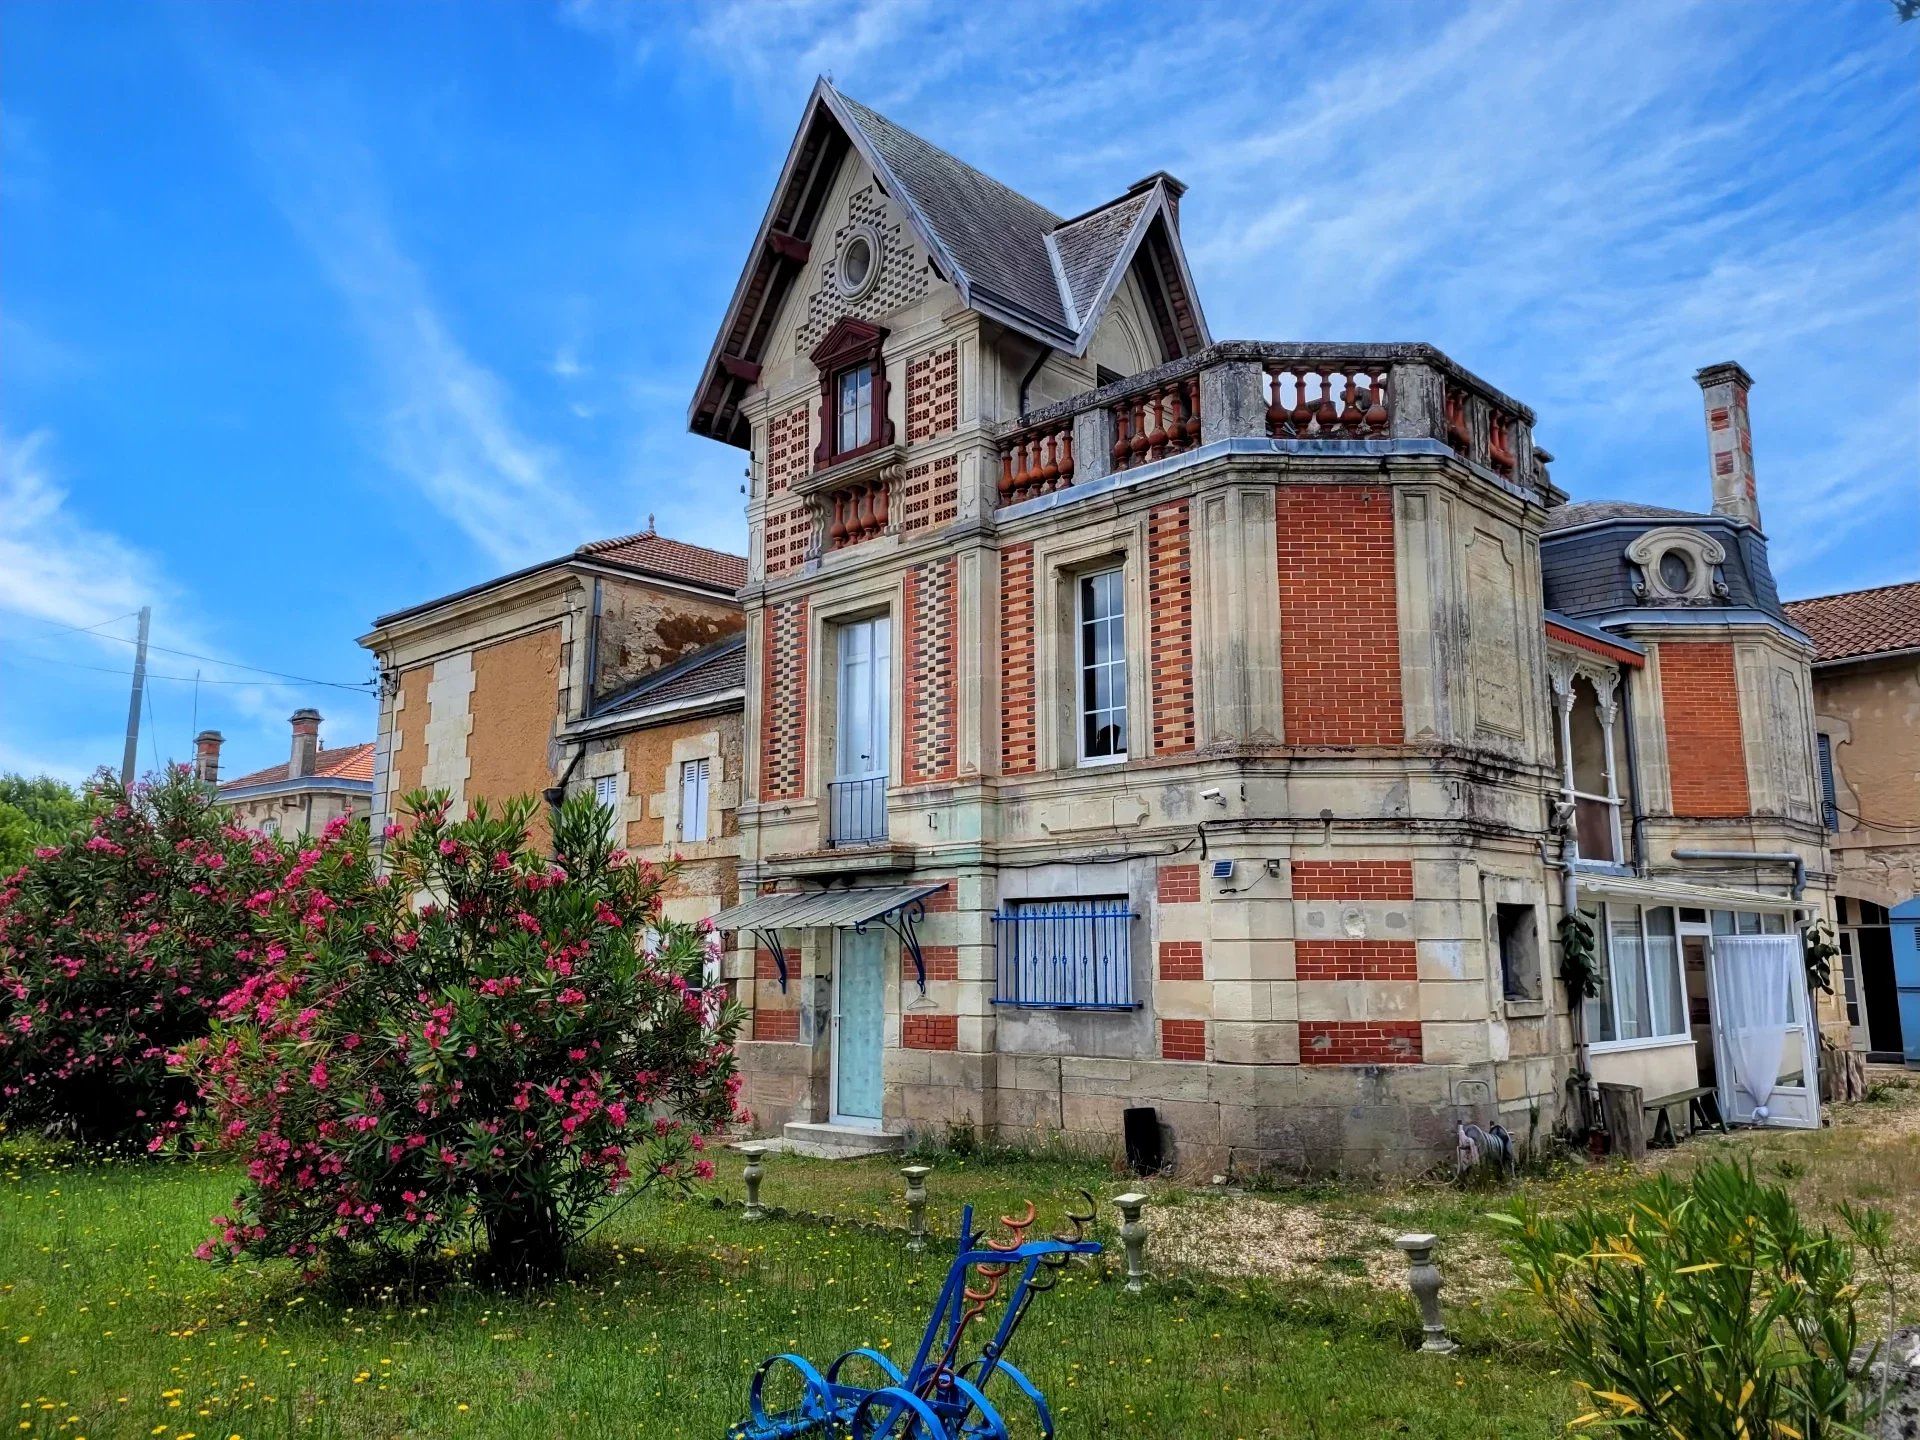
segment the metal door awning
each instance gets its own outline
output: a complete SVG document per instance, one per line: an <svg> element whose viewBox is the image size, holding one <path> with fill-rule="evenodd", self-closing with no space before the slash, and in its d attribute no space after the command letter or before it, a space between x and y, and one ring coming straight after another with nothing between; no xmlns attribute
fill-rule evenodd
<svg viewBox="0 0 1920 1440"><path fill-rule="evenodd" d="M879 922L899 937L904 952L912 957L921 994L926 986L924 963L916 929L917 921L924 916L926 898L946 888L945 881L920 885L851 887L758 896L718 912L710 921L716 930L748 930L771 952L775 960L781 991L787 991L789 974L787 956L779 938L779 930L821 928L864 930L869 923Z"/></svg>
<svg viewBox="0 0 1920 1440"><path fill-rule="evenodd" d="M1810 901L1742 888L1698 884L1660 877L1615 876L1575 871L1575 878L1579 896L1650 905L1675 905L1698 908L1790 914L1812 908Z"/></svg>

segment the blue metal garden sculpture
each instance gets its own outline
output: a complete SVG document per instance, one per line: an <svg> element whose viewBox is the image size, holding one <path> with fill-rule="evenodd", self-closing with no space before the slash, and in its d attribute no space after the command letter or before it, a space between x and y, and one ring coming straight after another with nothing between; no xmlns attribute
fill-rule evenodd
<svg viewBox="0 0 1920 1440"><path fill-rule="evenodd" d="M1083 1238L1094 1215L1092 1197L1084 1192L1086 1213L1067 1212L1070 1233L1032 1242L1024 1239L1036 1216L1031 1202L1022 1216L1000 1218L1012 1238L1004 1241L974 1232L972 1206L963 1209L958 1249L912 1363L904 1372L882 1353L864 1346L844 1353L822 1372L805 1358L788 1352L771 1356L757 1367L749 1390L750 1417L731 1427L728 1440L775 1440L812 1435L849 1435L863 1440L1009 1440L1007 1425L988 1393L1000 1376L1034 1406L1042 1437L1054 1435L1050 1411L1042 1393L1003 1357L1033 1297L1052 1288L1071 1256L1100 1254L1101 1244ZM803 1390L792 1405L770 1412L764 1397L770 1374L794 1371ZM969 1330L994 1307L1009 1276L1015 1277L990 1335L969 1358L961 1358ZM871 1384L854 1383L847 1375L858 1370L877 1371Z"/></svg>

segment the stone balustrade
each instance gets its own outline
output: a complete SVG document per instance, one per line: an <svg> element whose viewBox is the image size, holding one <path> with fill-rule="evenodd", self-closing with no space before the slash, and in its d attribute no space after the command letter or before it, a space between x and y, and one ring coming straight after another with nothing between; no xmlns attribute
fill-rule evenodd
<svg viewBox="0 0 1920 1440"><path fill-rule="evenodd" d="M1355 442L1414 453L1453 454L1509 484L1537 493L1551 489L1546 453L1532 444L1533 412L1424 344L1325 344L1229 341L1181 360L1027 414L1001 429L999 503L1007 507L1227 441L1256 438L1305 453L1336 454Z"/></svg>

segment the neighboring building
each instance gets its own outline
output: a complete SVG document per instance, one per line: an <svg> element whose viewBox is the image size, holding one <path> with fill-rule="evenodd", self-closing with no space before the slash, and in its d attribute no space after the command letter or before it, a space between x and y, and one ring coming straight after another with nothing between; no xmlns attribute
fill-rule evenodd
<svg viewBox="0 0 1920 1440"><path fill-rule="evenodd" d="M374 652L384 681L374 788L376 833L400 813L402 796L417 788L446 790L457 805L590 787L615 811L622 845L656 860L678 852L685 862L669 894L668 913L700 919L734 897L741 737L743 616L735 594L745 577L745 559L661 536L649 531L584 545L572 553L381 618L360 642ZM542 806L533 823L544 836L548 817Z"/></svg>
<svg viewBox="0 0 1920 1440"><path fill-rule="evenodd" d="M1854 1048L1876 1058L1920 1067L1920 581L1789 602L1788 616L1815 641L1814 706L1825 821L1834 863L1837 940L1843 955L1844 997Z"/></svg>
<svg viewBox="0 0 1920 1440"><path fill-rule="evenodd" d="M717 918L738 940L727 971L753 1014L741 1061L758 1124L833 1145L885 1144L910 1127L1116 1142L1126 1108L1154 1106L1185 1164L1415 1169L1452 1150L1457 1118L1551 1126L1581 1053L1558 974L1556 926L1569 896L1599 919L1609 994L1586 1014L1594 1074L1659 1095L1719 1082L1705 964L1714 934L1781 933L1826 903L1804 636L1784 619L1766 564L1738 366L1703 371L1713 457L1713 514L1566 505L1533 438L1533 412L1426 345L1214 342L1183 254L1179 181L1159 172L1079 216L1062 220L820 81L811 97L695 393L689 427L751 455L741 902ZM1773 1119L1809 1121L1805 991Z"/></svg>
<svg viewBox="0 0 1920 1440"><path fill-rule="evenodd" d="M292 714L290 761L222 782L218 777L222 734L208 729L196 736L195 774L204 784L217 785L219 801L231 807L242 824L289 838L319 833L337 817L362 818L370 814L374 785L374 744L368 742L329 749L321 747L319 734L322 718L315 709L301 709Z"/></svg>

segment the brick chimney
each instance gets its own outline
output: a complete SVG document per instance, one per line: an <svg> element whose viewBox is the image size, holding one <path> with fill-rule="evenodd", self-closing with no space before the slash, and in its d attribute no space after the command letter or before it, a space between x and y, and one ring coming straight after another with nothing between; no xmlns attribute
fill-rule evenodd
<svg viewBox="0 0 1920 1440"><path fill-rule="evenodd" d="M1703 392L1709 441L1713 504L1713 513L1760 527L1747 395L1754 381L1738 363L1724 362L1697 370L1695 377Z"/></svg>
<svg viewBox="0 0 1920 1440"><path fill-rule="evenodd" d="M290 718L292 730L292 744L288 778L303 778L313 774L318 750L318 733L322 718L317 710L304 708L294 712Z"/></svg>
<svg viewBox="0 0 1920 1440"><path fill-rule="evenodd" d="M194 771L195 777L201 784L212 785L218 784L220 752L224 737L219 731L210 729L201 731L195 738L195 756Z"/></svg>

